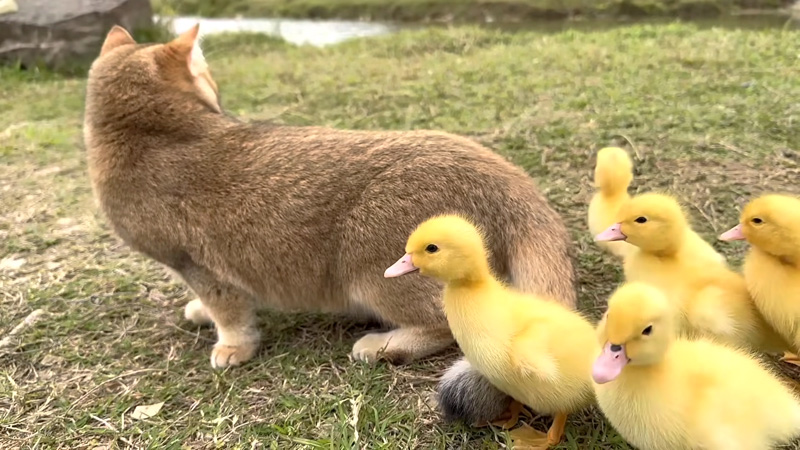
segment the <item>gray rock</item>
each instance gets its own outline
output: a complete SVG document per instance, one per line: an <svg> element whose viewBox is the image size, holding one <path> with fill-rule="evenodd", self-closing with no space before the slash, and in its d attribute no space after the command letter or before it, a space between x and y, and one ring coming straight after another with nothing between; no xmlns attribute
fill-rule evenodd
<svg viewBox="0 0 800 450"><path fill-rule="evenodd" d="M140 28L153 27L153 13L149 0L17 0L18 10L12 13L0 14L0 61L7 63L20 63L27 67L42 64L51 68L58 68L62 66L89 62L97 56L107 33L113 25L117 24L131 31Z"/></svg>

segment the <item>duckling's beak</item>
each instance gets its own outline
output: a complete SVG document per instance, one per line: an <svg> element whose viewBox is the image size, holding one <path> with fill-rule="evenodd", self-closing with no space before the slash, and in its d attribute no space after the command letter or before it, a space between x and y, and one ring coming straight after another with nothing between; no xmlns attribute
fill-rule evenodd
<svg viewBox="0 0 800 450"><path fill-rule="evenodd" d="M621 232L621 223L616 223L604 231L600 233L595 236L595 241L617 241L626 240L627 236Z"/></svg>
<svg viewBox="0 0 800 450"><path fill-rule="evenodd" d="M418 268L413 265L411 255L407 253L395 263L386 270L384 274L384 278L396 277L418 270Z"/></svg>
<svg viewBox="0 0 800 450"><path fill-rule="evenodd" d="M626 354L624 345L613 345L608 341L602 351L602 352L593 365L592 376L594 380L597 384L603 384L612 381L618 377L629 360Z"/></svg>
<svg viewBox="0 0 800 450"><path fill-rule="evenodd" d="M723 233L717 239L724 241L745 240L745 237L742 230L742 225L738 223L738 225Z"/></svg>

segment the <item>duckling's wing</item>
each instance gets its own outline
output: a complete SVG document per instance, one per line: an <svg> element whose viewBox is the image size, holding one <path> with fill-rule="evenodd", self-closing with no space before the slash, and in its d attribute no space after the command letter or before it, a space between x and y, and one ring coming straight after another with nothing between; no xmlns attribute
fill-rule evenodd
<svg viewBox="0 0 800 450"><path fill-rule="evenodd" d="M717 264L721 267L728 267L728 261L724 255L719 252L707 241L694 230L691 229L689 244L692 254L695 259L695 263L701 263L701 261L710 261L711 264Z"/></svg>
<svg viewBox="0 0 800 450"><path fill-rule="evenodd" d="M511 350L511 364L520 371L522 375L527 377L534 376L549 381L553 381L558 377L559 371L555 356L550 352L548 343L550 338L547 328L539 323L532 321L525 321L516 334L512 337Z"/></svg>
<svg viewBox="0 0 800 450"><path fill-rule="evenodd" d="M731 344L749 346L757 346L761 344L761 338L758 320L759 316L748 296L719 284L712 284L701 288L690 298L686 307L687 318L692 327L700 331L704 335L716 337Z"/></svg>
<svg viewBox="0 0 800 450"><path fill-rule="evenodd" d="M687 318L691 325L705 334L733 339L738 331L737 323L726 303L726 292L718 286L710 285L701 288L696 291L693 296L689 297L686 307L685 307Z"/></svg>

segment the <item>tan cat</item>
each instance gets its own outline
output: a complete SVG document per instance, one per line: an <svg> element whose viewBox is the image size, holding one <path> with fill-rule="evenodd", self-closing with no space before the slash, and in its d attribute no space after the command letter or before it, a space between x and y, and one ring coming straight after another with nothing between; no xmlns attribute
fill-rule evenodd
<svg viewBox="0 0 800 450"><path fill-rule="evenodd" d="M129 246L177 272L200 298L186 305L186 317L196 323L214 322L219 338L210 355L214 368L240 364L254 357L260 342L255 310L264 307L286 310L345 312L361 316L369 315L395 328L390 332L369 334L354 343L353 357L371 361L382 358L401 364L439 351L454 342L441 308L441 286L416 274L400 280L384 280L383 270L393 263L414 226L433 215L448 212L468 214L487 230L494 270L521 289L555 296L571 306L575 303L574 276L566 227L524 171L471 140L446 133L429 131L348 131L317 127L294 127L242 122L223 113L217 89L198 45L196 26L167 44L137 44L122 27L111 29L88 78L84 132L91 180L96 197L112 228ZM506 397L488 385L476 394L486 398L487 408L495 407ZM467 362L458 364L458 374L471 371Z"/></svg>

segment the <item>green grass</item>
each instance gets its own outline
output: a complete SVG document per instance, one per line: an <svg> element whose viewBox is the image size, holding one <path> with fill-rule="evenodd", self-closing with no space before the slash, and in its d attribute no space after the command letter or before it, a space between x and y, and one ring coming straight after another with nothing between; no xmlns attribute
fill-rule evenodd
<svg viewBox="0 0 800 450"><path fill-rule="evenodd" d="M333 316L264 314L264 351L244 367L214 373L208 360L214 332L194 327L182 319L182 306L191 298L183 285L171 281L160 268L119 243L93 205L81 137L84 80L37 72L22 73L3 68L0 75L0 339L33 310L42 307L47 314L0 351L0 448L258 448L313 448L406 449L502 448L508 438L504 432L444 424L426 402L438 375L458 354L454 351L405 367L350 363L347 352L367 327ZM514 33L468 27L413 31L321 49L294 46L264 38L207 38L206 53L227 109L245 118L362 129L442 129L474 137L527 169L568 222L578 250L581 307L596 317L621 274L619 266L595 248L584 224L594 152L605 145L623 145L636 155L636 189L670 190L689 205L696 228L709 240L736 222L738 208L751 195L768 190L800 193L800 82L797 77L800 34L791 31L702 29L690 25L632 26L598 32ZM562 449L629 449L595 411L571 417ZM165 402L159 415L142 421L130 418L135 406ZM716 244L737 265L745 246Z"/></svg>
<svg viewBox="0 0 800 450"><path fill-rule="evenodd" d="M240 14L247 16L268 17L375 19L399 21L427 21L432 20L483 21L490 17L496 20L513 21L536 19L560 19L579 16L679 16L683 17L716 16L746 9L770 10L787 6L792 0L256 0L155 0L153 4L156 11L163 13L198 14L208 16L232 16Z"/></svg>

